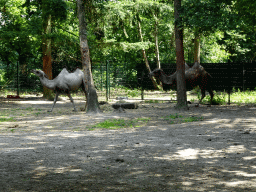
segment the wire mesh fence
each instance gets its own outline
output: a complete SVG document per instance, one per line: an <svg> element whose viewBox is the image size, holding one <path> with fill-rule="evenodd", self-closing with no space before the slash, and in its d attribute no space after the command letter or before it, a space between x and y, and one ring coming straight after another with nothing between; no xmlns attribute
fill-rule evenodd
<svg viewBox="0 0 256 192"><path fill-rule="evenodd" d="M92 70L94 82L96 88L99 96L104 98L107 100L122 96L125 97L131 97L135 99L143 99L176 100L175 91L169 91L168 85L164 85L164 91L155 91L152 82L148 75L148 71L144 70L139 70L134 68L130 68L127 63L119 63L114 65L110 60L106 62L98 63L92 66ZM200 64L205 68L206 71L210 73L213 78L213 89L217 91L226 91L234 89L232 88L243 90L248 90L246 89L254 90L256 86L255 76L256 78L256 63L204 63ZM38 77L31 75L30 70L22 71L19 67L19 65L14 63L11 71L9 71L10 75L9 79L4 81L0 80L0 90L7 90L16 91L18 96L19 92L33 91L42 91L42 86ZM168 75L170 75L176 71L176 64L170 63L168 64L164 64L162 70ZM1 71L8 71L8 69L2 67ZM190 68L193 65L189 64Z"/></svg>

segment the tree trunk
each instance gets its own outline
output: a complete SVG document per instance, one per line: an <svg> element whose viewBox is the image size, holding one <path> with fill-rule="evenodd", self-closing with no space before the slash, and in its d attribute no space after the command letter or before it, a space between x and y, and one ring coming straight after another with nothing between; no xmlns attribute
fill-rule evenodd
<svg viewBox="0 0 256 192"><path fill-rule="evenodd" d="M194 47L194 63L196 62L200 63L200 35L198 27L195 31Z"/></svg>
<svg viewBox="0 0 256 192"><path fill-rule="evenodd" d="M157 16L154 17L156 17L155 20L156 18L155 23L155 34L154 32L155 40L155 52L156 58L157 68L161 69L160 59L159 57L159 53L158 38L158 25Z"/></svg>
<svg viewBox="0 0 256 192"><path fill-rule="evenodd" d="M147 59L146 50L144 49L142 49L142 52L146 67L147 68L149 73L151 72L150 66ZM141 42L143 42L143 38L142 33L140 20L139 16L137 13L138 27L139 37ZM151 81L152 81L153 85L156 89L159 89L158 85L155 78L154 77L150 77Z"/></svg>
<svg viewBox="0 0 256 192"><path fill-rule="evenodd" d="M158 20L157 15L153 15L155 16L155 30L154 34L155 40L155 50L156 60L157 68L161 69L161 67L159 53L158 37ZM158 80L157 83L159 87L161 87L162 90L163 88L162 82Z"/></svg>
<svg viewBox="0 0 256 192"><path fill-rule="evenodd" d="M176 56L177 70L176 68L177 74L177 108L188 109L187 102L186 88L185 81L185 63L184 59L183 40L183 30L182 26L181 19L179 16L179 11L181 7L181 0L174 0L174 4L175 22L175 34L176 52Z"/></svg>
<svg viewBox="0 0 256 192"><path fill-rule="evenodd" d="M48 15L44 14L46 11L43 2L43 30L44 30L42 42L43 63L43 70L45 73L49 78L50 79L52 79L52 66L51 49L51 39L46 37L51 33L51 26L52 22L51 19L51 15ZM45 87L43 87L43 97L49 100L53 100L54 98L54 96L53 91Z"/></svg>
<svg viewBox="0 0 256 192"><path fill-rule="evenodd" d="M77 3L78 10L79 28L80 46L82 62L83 70L85 77L85 82L86 100L86 104L85 108L87 113L100 113L101 111L99 107L98 98L96 90L94 84L92 76L89 49L87 38L87 24L85 18L85 3L88 1L78 0Z"/></svg>

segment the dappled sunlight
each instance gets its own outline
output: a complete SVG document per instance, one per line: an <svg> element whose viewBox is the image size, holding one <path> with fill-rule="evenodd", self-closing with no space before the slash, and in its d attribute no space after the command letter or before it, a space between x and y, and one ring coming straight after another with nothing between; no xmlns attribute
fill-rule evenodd
<svg viewBox="0 0 256 192"><path fill-rule="evenodd" d="M256 179L256 174L250 174L244 171L233 171L223 170L223 172L226 172L234 174L239 176L248 177L255 177Z"/></svg>
<svg viewBox="0 0 256 192"><path fill-rule="evenodd" d="M235 146L230 146L227 148L225 150L226 153L243 153L247 151L248 150L244 147L246 146L241 145L237 145Z"/></svg>
<svg viewBox="0 0 256 192"><path fill-rule="evenodd" d="M243 157L242 159L247 160L252 160L256 159L256 156L245 156L247 157Z"/></svg>
<svg viewBox="0 0 256 192"><path fill-rule="evenodd" d="M26 186L29 181L47 186L53 186L57 180L58 184L65 185L73 182L74 186L81 185L81 191L94 189L100 191L96 186L104 184L104 189L115 191L137 191L153 191L157 188L166 191L246 191L247 187L255 189L256 178L255 169L256 150L255 143L255 132L256 118L252 115L243 114L238 110L232 110L232 118L226 115L224 109L218 106L223 112L217 112L206 107L194 108L181 115L204 117L204 121L186 122L179 124L164 123L162 117L171 114L176 114L176 111L159 110L161 114L149 114L146 107L145 113L131 110L121 114L117 113L109 113L93 115L88 115L84 112L72 113L68 107L62 112L62 108L57 109L52 113L31 109L28 105L23 116L17 116L17 122L2 122L0 128L7 131L0 135L1 169L3 174L8 173L8 179L14 179ZM115 129L100 129L88 130L87 126L109 119L118 119L120 118L129 120L139 118L151 118L148 124L139 127ZM16 115L22 113L21 109L12 109ZM41 109L48 110L48 105L41 105ZM18 124L17 128L6 128L6 126L13 127ZM10 129L17 130L10 133ZM158 110L154 107L153 111ZM18 172L24 175L16 174Z"/></svg>
<svg viewBox="0 0 256 192"><path fill-rule="evenodd" d="M225 156L225 154L222 148L221 150L212 149L206 150L208 149L202 149L204 150L200 150L200 157L206 159L216 159L217 161L217 158L221 158Z"/></svg>
<svg viewBox="0 0 256 192"><path fill-rule="evenodd" d="M133 171L128 174L130 175L134 175L145 174L145 171Z"/></svg>
<svg viewBox="0 0 256 192"><path fill-rule="evenodd" d="M36 101L31 100L29 101L19 101L19 104L24 105L31 104L32 105L36 104L36 105L51 104L54 102L52 101L42 101L44 100ZM65 102L59 101L56 102L59 103L63 103Z"/></svg>
<svg viewBox="0 0 256 192"><path fill-rule="evenodd" d="M47 175L51 173L56 174L62 174L68 172L82 172L83 170L75 166L59 167L57 168L53 167L40 166L36 167L31 173L35 176L33 177L39 179L39 178Z"/></svg>
<svg viewBox="0 0 256 192"><path fill-rule="evenodd" d="M0 151L7 152L8 153L9 152L13 152L18 151L16 152L20 151L18 152L23 151L30 150L34 150L37 148L33 147L16 147L10 148L12 147L7 147L4 149L0 149Z"/></svg>
<svg viewBox="0 0 256 192"><path fill-rule="evenodd" d="M220 182L223 184L229 187L235 187L244 185L248 185L248 182L246 181L232 181L230 182Z"/></svg>
<svg viewBox="0 0 256 192"><path fill-rule="evenodd" d="M175 158L183 160L190 159L197 159L199 154L199 149L192 149L191 148L187 149L181 150L177 152L178 154L179 155L174 155Z"/></svg>
<svg viewBox="0 0 256 192"><path fill-rule="evenodd" d="M33 135L31 136L25 136L24 139L28 140L37 141L39 142L34 142L37 143L43 143L39 141L41 140L44 140L46 138L43 136L37 136Z"/></svg>

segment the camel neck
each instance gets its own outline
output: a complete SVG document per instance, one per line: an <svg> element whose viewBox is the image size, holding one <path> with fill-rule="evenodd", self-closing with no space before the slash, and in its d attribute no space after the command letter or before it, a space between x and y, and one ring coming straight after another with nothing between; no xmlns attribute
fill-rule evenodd
<svg viewBox="0 0 256 192"><path fill-rule="evenodd" d="M55 89L55 85L54 80L50 80L46 78L40 78L40 80L43 86L47 87L49 89L54 90Z"/></svg>

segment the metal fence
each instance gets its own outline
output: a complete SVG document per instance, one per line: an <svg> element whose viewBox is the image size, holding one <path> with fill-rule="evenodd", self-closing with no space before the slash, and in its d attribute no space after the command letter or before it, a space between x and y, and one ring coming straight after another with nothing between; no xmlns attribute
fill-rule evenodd
<svg viewBox="0 0 256 192"><path fill-rule="evenodd" d="M146 70L131 69L126 63L115 65L109 61L92 65L92 70L94 81L96 88L101 95L105 95L106 99L135 94L141 98L145 99L149 98L156 93L161 94L158 92L153 92L154 88ZM210 73L213 78L213 89L217 91L232 90L232 88L243 90L248 90L246 89L254 90L256 86L256 63L201 63L205 70ZM12 79L8 82L4 84L0 84L0 89L8 89L17 91L17 96L21 90L21 92L29 89L32 90L42 90L41 83L37 77L29 77L20 72L19 67L17 62L17 68L12 73ZM167 64L162 64L162 67L167 75L174 73L176 69L176 63ZM119 87L127 88L126 91L120 92ZM171 98L169 93L162 92L162 94ZM136 90L131 94L132 89ZM165 85L164 89L169 87Z"/></svg>
<svg viewBox="0 0 256 192"><path fill-rule="evenodd" d="M234 88L239 89L244 91L245 90L249 89L250 90L254 90L256 86L256 63L208 63L206 64L200 64L204 67L206 71L210 73L213 78L213 81L214 89L219 91L228 90Z"/></svg>

